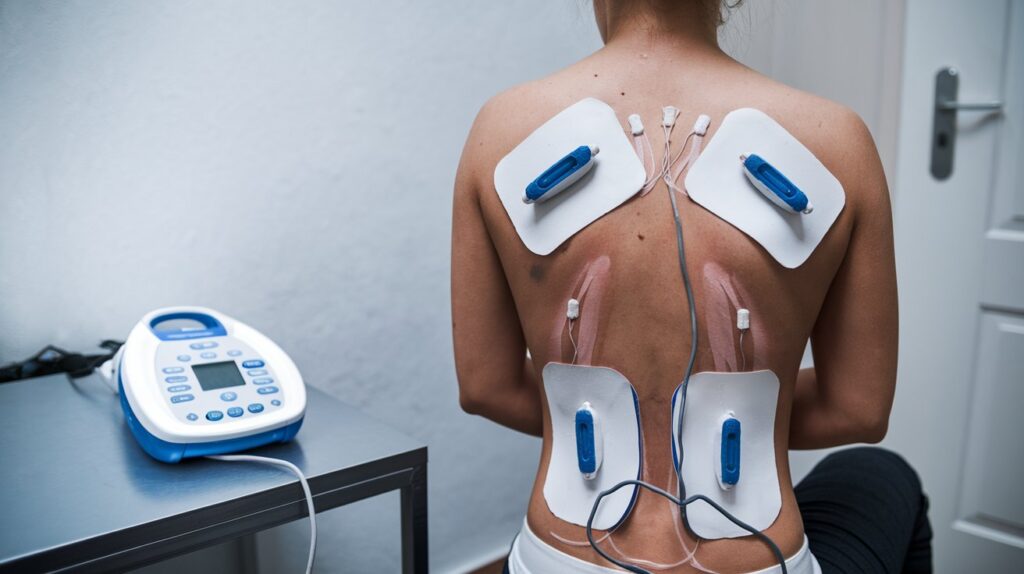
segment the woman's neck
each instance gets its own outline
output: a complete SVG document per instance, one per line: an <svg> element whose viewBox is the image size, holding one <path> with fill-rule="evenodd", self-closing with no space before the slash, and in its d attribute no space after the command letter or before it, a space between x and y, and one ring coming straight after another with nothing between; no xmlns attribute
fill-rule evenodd
<svg viewBox="0 0 1024 574"><path fill-rule="evenodd" d="M693 7L665 10L659 13L649 10L634 9L627 11L610 6L598 17L603 17L602 28L605 38L606 49L636 51L652 55L685 53L689 55L697 55L703 53L722 54L717 42L717 23L711 18L702 14Z"/></svg>

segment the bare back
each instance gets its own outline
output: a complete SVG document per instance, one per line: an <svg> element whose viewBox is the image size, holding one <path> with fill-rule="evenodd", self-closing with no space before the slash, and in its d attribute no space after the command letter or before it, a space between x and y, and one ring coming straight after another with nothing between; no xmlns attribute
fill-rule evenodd
<svg viewBox="0 0 1024 574"><path fill-rule="evenodd" d="M742 360L748 369L771 369L781 382L774 437L783 509L767 533L787 556L799 549L804 535L788 469L792 413L801 357L808 338L813 336L818 366L856 375L844 343L880 361L873 369L895 369L895 343L883 335L868 341L869 324L836 327L857 305L881 301L882 309L868 312L882 334L881 322L895 321L895 284L892 276L891 229L884 178L870 138L858 117L840 106L769 80L721 54L683 60L605 49L553 76L506 92L484 107L468 140L456 190L453 244L453 309L460 378L491 368L521 368L537 390L544 446L527 515L531 529L552 546L591 562L607 564L589 546L564 543L586 540L583 529L558 519L547 508L542 491L551 445L550 427L539 372L549 362L570 362L574 350L564 328L566 304L588 266L602 265L599 302L587 310L596 314L594 344L588 363L615 368L627 377L638 392L644 445L643 479L669 489L674 482L670 444L670 400L685 371L690 347L689 312L680 275L669 193L662 182L647 196L635 197L579 232L549 256L538 256L525 249L494 191L492 176L496 163L542 122L584 97L596 97L612 106L621 120L637 112L650 127L660 120L663 105L679 107L682 132L702 113L712 117L709 139L727 112L743 107L758 108L774 118L810 149L844 185L848 205L806 263L795 269L785 269L751 238L683 196L678 199L698 317L698 351L694 372L736 370ZM678 536L692 549L697 540L678 525L678 512L663 499L642 491L629 517L614 533L615 546L625 555L672 564L684 555ZM764 544L749 538L699 542L699 563L715 571L749 571L775 563ZM753 318L744 354L736 342L735 313L738 306L749 309ZM647 130L654 150L664 144L660 130ZM686 563L670 571L694 571ZM846 328L843 344L832 341ZM521 362L527 348L533 361ZM673 152L683 141L674 137Z"/></svg>

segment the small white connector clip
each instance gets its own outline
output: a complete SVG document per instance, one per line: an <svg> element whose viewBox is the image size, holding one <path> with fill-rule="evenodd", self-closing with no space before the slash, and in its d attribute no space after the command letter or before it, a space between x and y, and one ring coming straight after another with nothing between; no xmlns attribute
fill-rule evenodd
<svg viewBox="0 0 1024 574"><path fill-rule="evenodd" d="M630 126L631 132L633 136L638 136L644 134L644 127L641 118L638 114L632 114L628 116L628 121Z"/></svg>
<svg viewBox="0 0 1024 574"><path fill-rule="evenodd" d="M693 128L693 132L698 136L703 136L705 135L710 124L711 119L707 114L702 114L698 116Z"/></svg>
<svg viewBox="0 0 1024 574"><path fill-rule="evenodd" d="M572 298L568 300L566 317L569 319L572 320L578 319L580 312L580 304L578 300Z"/></svg>
<svg viewBox="0 0 1024 574"><path fill-rule="evenodd" d="M742 308L737 310L737 329L744 331L748 330L750 326L750 313L748 309Z"/></svg>
<svg viewBox="0 0 1024 574"><path fill-rule="evenodd" d="M672 128L680 112L676 107L672 106L663 107L663 118L662 125L667 128Z"/></svg>

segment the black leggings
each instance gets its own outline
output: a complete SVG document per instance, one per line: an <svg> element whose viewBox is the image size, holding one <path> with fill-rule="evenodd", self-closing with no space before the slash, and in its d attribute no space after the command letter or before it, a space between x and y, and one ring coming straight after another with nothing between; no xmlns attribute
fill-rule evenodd
<svg viewBox="0 0 1024 574"><path fill-rule="evenodd" d="M795 491L810 549L818 561L824 574L919 574L932 572L931 529L927 515L928 503L917 474L902 457L890 451L874 447L858 447L832 453L820 462L796 487ZM508 573L507 560L503 572Z"/></svg>
<svg viewBox="0 0 1024 574"><path fill-rule="evenodd" d="M810 549L820 564L823 574L863 573L868 574L915 574L932 572L931 529L927 514L928 502L916 473L902 457L884 449L872 447L857 447L836 452L827 456L796 486L795 491Z"/></svg>

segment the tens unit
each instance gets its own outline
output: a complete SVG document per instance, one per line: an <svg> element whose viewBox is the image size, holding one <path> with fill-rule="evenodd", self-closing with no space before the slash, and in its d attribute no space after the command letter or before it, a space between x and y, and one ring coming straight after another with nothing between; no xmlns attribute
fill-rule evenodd
<svg viewBox="0 0 1024 574"><path fill-rule="evenodd" d="M184 458L236 452L275 442L285 442L293 438L302 424L306 400L304 384L298 369L288 355L274 342L251 327L210 309L195 307L175 307L156 310L143 317L133 329L114 361L123 410L132 433L147 453L163 462L177 462Z"/></svg>

